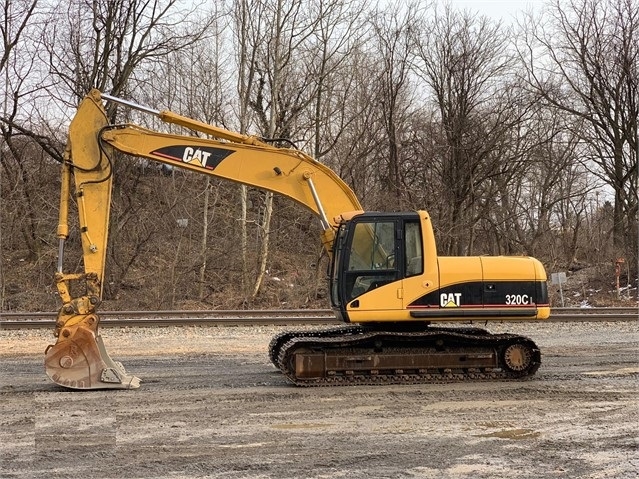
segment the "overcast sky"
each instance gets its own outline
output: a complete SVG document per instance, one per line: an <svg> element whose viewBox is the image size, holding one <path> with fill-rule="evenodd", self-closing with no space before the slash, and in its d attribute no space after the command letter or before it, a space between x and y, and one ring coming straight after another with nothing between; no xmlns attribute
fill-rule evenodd
<svg viewBox="0 0 639 479"><path fill-rule="evenodd" d="M535 11L540 10L547 0L447 0L456 8L470 10L497 20L501 19L506 23L516 16L531 9Z"/></svg>

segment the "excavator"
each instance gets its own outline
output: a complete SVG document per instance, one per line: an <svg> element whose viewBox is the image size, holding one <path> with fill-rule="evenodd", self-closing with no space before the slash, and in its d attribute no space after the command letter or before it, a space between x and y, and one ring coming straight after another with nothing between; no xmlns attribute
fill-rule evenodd
<svg viewBox="0 0 639 479"><path fill-rule="evenodd" d="M164 110L160 111L93 90L81 102L70 125L61 176L58 264L54 279L62 302L53 335L58 339L45 350L45 370L52 382L70 389L135 389L141 380L127 372L122 364L110 358L99 331L99 311L105 272L114 151L235 182L282 195L306 207L319 218L321 243L329 255L328 284L332 309L344 325L316 330L285 331L275 336L269 346L269 358L291 383L300 386L402 384L489 380L517 380L532 377L541 364L541 351L530 338L510 333L493 334L472 322L545 320L550 316L545 267L536 258L496 256L454 257L438 256L431 218L426 211L398 212L365 212L350 187L328 167L291 145L281 147L266 139L236 133ZM109 124L104 104L107 100L158 117L163 123L177 125L206 137L158 132L133 124ZM71 201L77 202L84 272L64 272L64 247L69 235L69 212Z"/></svg>

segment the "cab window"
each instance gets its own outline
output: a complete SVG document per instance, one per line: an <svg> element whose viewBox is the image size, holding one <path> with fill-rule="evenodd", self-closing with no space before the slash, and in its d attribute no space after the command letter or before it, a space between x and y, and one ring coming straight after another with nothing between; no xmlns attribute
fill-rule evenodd
<svg viewBox="0 0 639 479"><path fill-rule="evenodd" d="M423 259L423 250L421 232L421 226L419 222L411 222L413 221L405 223L404 240L405 238L405 278L422 274L424 270Z"/></svg>
<svg viewBox="0 0 639 479"><path fill-rule="evenodd" d="M371 221L356 224L350 245L348 262L345 274L345 290L347 302L369 291L399 279L399 273L396 261L397 250L396 233L396 221Z"/></svg>

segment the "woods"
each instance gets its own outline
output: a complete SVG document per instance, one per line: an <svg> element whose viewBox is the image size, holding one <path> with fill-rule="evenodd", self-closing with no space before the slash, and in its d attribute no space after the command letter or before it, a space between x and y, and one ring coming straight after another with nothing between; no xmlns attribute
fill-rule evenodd
<svg viewBox="0 0 639 479"><path fill-rule="evenodd" d="M638 145L639 93L639 3L635 0L550 0L540 9L503 23L441 2L373 6L360 0L241 0L218 2L72 0L61 3L33 0L2 0L0 71L2 113L0 117L0 310L53 310L58 307L52 280L55 269L59 171L69 122L78 103L90 88L244 133L289 140L337 172L350 185L367 211L428 209L433 219L441 255L509 254L538 256L549 273L605 263L613 271L616 259L624 258L626 281L636 287L639 243ZM316 218L296 205L260 191L118 155L115 159L115 183L105 289L106 309L165 308L326 307L325 262ZM109 104L109 117L114 124L130 121L156 129L179 131L143 114ZM77 237L68 243L67 269L82 268Z"/></svg>

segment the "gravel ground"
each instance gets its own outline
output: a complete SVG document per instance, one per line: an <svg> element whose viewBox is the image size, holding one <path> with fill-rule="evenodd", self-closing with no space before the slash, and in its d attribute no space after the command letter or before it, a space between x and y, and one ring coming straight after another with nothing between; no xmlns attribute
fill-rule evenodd
<svg viewBox="0 0 639 479"><path fill-rule="evenodd" d="M199 327L151 329L106 329L101 332L112 356L143 380L140 390L71 392L52 384L43 372L43 351L53 338L50 330L0 331L0 478L204 478L639 478L638 422L639 404L638 323L597 323L491 324L492 332L513 332L530 336L542 348L542 366L533 379L527 381L401 386L298 388L290 385L269 363L266 349L272 335L284 329L279 327L233 328Z"/></svg>

